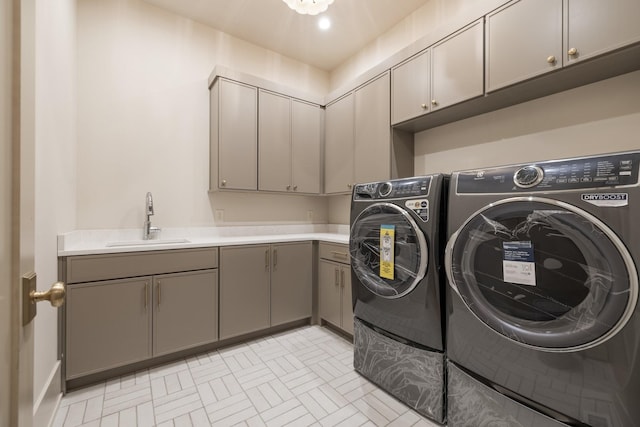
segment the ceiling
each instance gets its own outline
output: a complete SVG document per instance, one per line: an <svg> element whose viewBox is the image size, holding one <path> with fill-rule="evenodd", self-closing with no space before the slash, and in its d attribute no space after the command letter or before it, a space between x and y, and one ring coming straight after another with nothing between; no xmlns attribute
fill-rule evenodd
<svg viewBox="0 0 640 427"><path fill-rule="evenodd" d="M148 3L200 22L241 39L327 71L332 70L428 1L423 0L335 0L326 12L318 16L301 15L292 10L281 0L143 0ZM319 29L317 23L321 15L331 18L331 29L324 31Z"/></svg>

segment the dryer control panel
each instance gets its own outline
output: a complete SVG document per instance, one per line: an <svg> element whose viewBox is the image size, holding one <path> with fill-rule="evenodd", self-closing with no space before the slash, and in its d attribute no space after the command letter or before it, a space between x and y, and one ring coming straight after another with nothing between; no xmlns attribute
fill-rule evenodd
<svg viewBox="0 0 640 427"><path fill-rule="evenodd" d="M623 153L590 157L549 161L530 164L492 168L470 171L459 172L456 190L458 194L471 193L514 193L523 192L575 190L637 185L640 167L640 152Z"/></svg>
<svg viewBox="0 0 640 427"><path fill-rule="evenodd" d="M428 196L432 177L424 176L422 177L417 177L402 179L371 183L357 184L354 189L353 196L353 201L374 200L403 199Z"/></svg>

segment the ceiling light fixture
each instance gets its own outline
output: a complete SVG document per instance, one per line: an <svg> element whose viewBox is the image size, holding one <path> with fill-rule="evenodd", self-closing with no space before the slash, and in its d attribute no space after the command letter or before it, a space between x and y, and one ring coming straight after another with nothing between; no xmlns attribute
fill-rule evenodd
<svg viewBox="0 0 640 427"><path fill-rule="evenodd" d="M316 15L323 12L327 10L328 6L334 2L334 0L283 0L290 8L301 14Z"/></svg>

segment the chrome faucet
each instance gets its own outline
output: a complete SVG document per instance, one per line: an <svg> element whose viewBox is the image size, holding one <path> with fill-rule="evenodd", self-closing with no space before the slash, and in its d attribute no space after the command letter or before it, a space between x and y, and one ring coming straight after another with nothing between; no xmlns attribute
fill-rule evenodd
<svg viewBox="0 0 640 427"><path fill-rule="evenodd" d="M147 191L146 198L145 211L146 219L143 226L143 239L146 240L152 239L154 234L158 233L161 229L158 227L151 226L150 216L154 215L154 211L152 193Z"/></svg>

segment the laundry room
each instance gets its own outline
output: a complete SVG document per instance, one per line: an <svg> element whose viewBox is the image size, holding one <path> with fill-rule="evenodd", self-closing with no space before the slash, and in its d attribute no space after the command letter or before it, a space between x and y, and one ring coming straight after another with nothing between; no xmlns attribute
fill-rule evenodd
<svg viewBox="0 0 640 427"><path fill-rule="evenodd" d="M2 85L2 145L3 251L0 314L0 427L291 425L375 425L560 427L633 427L640 424L640 327L637 218L640 213L640 6L636 0L553 0L542 6L534 0L252 0L5 0L2 5Z"/></svg>

